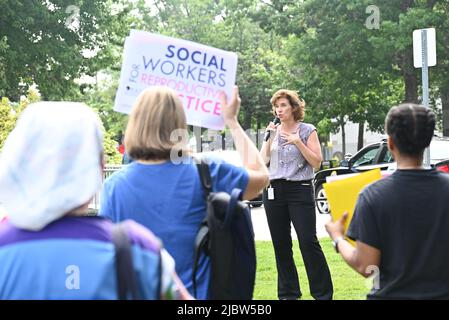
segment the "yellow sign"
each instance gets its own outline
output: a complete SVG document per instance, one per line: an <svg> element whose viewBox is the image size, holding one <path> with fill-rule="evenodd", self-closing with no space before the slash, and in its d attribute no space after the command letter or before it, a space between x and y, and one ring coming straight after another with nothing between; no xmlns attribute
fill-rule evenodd
<svg viewBox="0 0 449 320"><path fill-rule="evenodd" d="M377 169L362 173L343 179L323 184L326 194L330 209L330 212L334 221L339 220L342 216L344 212L348 212L348 217L345 224L344 232L346 233L352 218L357 200L359 194L365 186L380 179L382 175L380 169ZM354 241L347 239L351 244L355 245Z"/></svg>

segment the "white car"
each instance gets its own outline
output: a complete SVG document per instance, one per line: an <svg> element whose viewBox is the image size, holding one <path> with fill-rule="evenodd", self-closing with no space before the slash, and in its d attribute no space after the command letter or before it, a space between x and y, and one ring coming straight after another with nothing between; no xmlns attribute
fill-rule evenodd
<svg viewBox="0 0 449 320"><path fill-rule="evenodd" d="M379 142L370 144L358 151L354 156L349 155L348 159L340 160L340 166L322 170L315 173L313 182L315 189L315 201L318 211L323 214L329 213L329 207L323 184L328 176L351 174L371 170L377 168L384 170L394 171L396 168L396 164L387 146L386 139ZM430 146L430 151L431 165L444 172L449 172L449 138L442 138L434 137Z"/></svg>

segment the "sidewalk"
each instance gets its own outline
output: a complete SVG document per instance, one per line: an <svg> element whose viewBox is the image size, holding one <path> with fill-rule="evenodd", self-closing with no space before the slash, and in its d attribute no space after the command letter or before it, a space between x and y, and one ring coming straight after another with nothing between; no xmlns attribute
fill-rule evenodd
<svg viewBox="0 0 449 320"><path fill-rule="evenodd" d="M251 208L251 213L252 219L255 235L255 240L271 241L271 238L266 218L265 210L264 210L263 206L258 208ZM326 215L320 214L316 210L317 221L316 225L317 231L317 237L320 238L329 237L329 236L325 229L325 224L330 220L330 215ZM296 233L292 225L292 239L297 239Z"/></svg>

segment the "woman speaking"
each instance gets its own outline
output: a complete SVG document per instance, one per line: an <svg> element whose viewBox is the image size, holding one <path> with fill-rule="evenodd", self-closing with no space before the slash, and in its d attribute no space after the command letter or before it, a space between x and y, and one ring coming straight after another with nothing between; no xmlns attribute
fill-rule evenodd
<svg viewBox="0 0 449 320"><path fill-rule="evenodd" d="M270 123L267 128L270 133L269 138L262 146L261 153L265 163L269 164L270 186L263 192L263 200L275 253L278 275L278 298L282 300L297 299L301 297L301 293L297 271L293 257L291 231L291 223L293 223L298 239L309 282L311 296L316 299L332 299L333 289L330 273L326 260L316 236L316 220L312 180L314 168L319 168L322 159L320 145L316 129L313 125L302 122L304 115L305 102L301 100L296 92L288 90L278 90L271 99L273 114L280 119L280 124Z"/></svg>

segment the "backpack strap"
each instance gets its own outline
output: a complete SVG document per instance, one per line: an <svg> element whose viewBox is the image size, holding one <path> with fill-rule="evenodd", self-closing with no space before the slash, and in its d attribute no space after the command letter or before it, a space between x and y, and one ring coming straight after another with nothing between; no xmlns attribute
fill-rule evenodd
<svg viewBox="0 0 449 320"><path fill-rule="evenodd" d="M114 225L112 229L112 238L115 248L115 258L117 281L117 287L118 299L123 300L128 300L129 297L134 300L138 300L142 299L137 285L135 272L133 266L131 250L131 246L126 227L126 226L123 222Z"/></svg>
<svg viewBox="0 0 449 320"><path fill-rule="evenodd" d="M157 292L156 297L159 297L160 300L163 300L162 291L162 278L163 274L162 257L161 251L162 249L160 246L159 251L159 255L158 274L158 282L156 288L157 288Z"/></svg>
<svg viewBox="0 0 449 320"><path fill-rule="evenodd" d="M197 298L197 290L196 275L198 267L200 256L203 251L208 255L208 250L207 245L209 237L209 228L207 222L207 216L202 222L199 230L196 236L194 246L194 261L192 271L192 276L193 294L194 298ZM197 160L197 167L200 178L201 183L204 191L206 206L206 210L209 210L208 200L209 196L212 191L212 181L208 164L201 158Z"/></svg>
<svg viewBox="0 0 449 320"><path fill-rule="evenodd" d="M212 180L210 172L209 165L201 158L202 159L198 159L197 166L200 178L201 183L205 194L205 199L207 203L207 200L209 195L212 191Z"/></svg>
<svg viewBox="0 0 449 320"><path fill-rule="evenodd" d="M241 189L235 188L231 192L229 205L228 205L224 222L224 227L229 227L235 213L235 208L240 200L242 199L242 195L243 193Z"/></svg>
<svg viewBox="0 0 449 320"><path fill-rule="evenodd" d="M197 290L196 275L198 267L198 263L200 258L201 252L207 252L207 246L209 235L209 228L207 224L208 223L203 222L201 225L200 229L195 239L194 256L194 261L192 271L192 279L193 291L193 295L196 300L197 296Z"/></svg>

